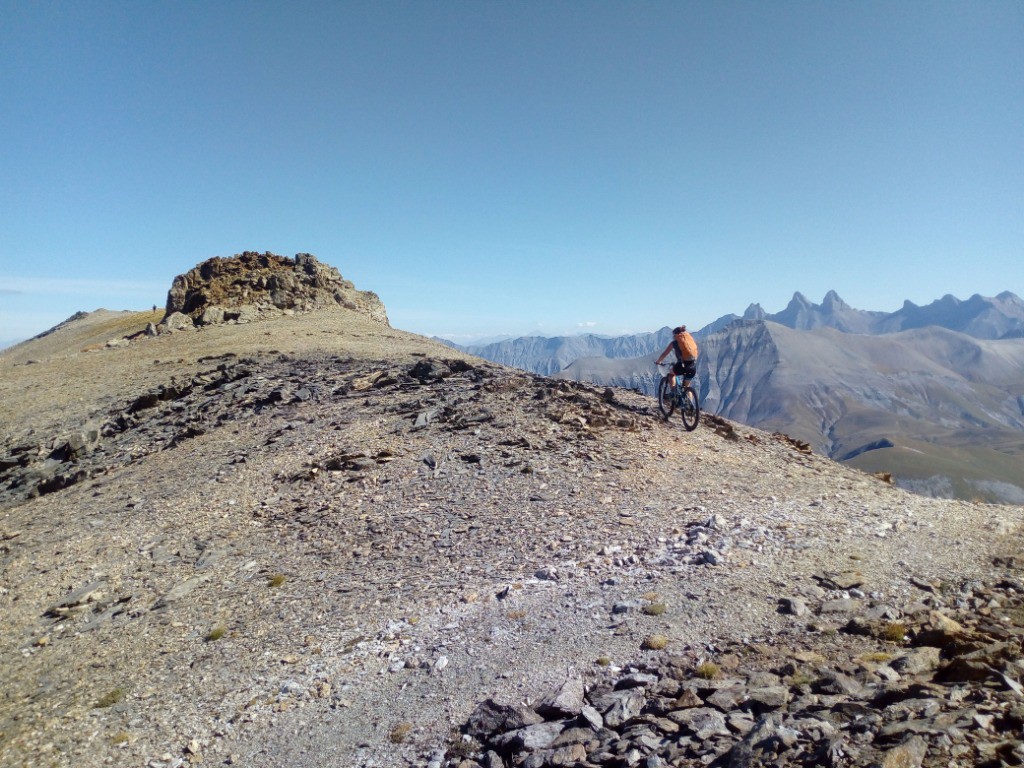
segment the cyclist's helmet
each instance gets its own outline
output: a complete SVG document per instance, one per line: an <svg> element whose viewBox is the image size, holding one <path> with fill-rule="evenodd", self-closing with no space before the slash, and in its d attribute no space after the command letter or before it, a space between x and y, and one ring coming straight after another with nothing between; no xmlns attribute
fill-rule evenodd
<svg viewBox="0 0 1024 768"><path fill-rule="evenodd" d="M677 335L682 333L686 331L686 326L684 325L680 325L682 326L675 327L672 331L673 335Z"/></svg>

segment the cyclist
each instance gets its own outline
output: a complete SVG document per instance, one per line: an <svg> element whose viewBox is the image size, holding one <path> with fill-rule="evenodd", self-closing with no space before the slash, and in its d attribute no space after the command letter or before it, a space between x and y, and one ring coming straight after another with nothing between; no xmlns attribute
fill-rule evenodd
<svg viewBox="0 0 1024 768"><path fill-rule="evenodd" d="M697 344L693 337L686 329L685 324L672 329L673 339L661 354L656 361L656 365L660 365L670 353L675 352L676 361L672 368L670 384L677 392L689 386L690 381L696 374L696 360L699 353ZM683 384L681 388L676 388L676 376L683 376Z"/></svg>

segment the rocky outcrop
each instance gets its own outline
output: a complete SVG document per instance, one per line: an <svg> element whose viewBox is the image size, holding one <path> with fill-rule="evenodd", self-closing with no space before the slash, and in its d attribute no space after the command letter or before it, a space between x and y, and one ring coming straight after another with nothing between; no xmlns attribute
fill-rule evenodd
<svg viewBox="0 0 1024 768"><path fill-rule="evenodd" d="M344 279L336 268L320 262L311 254L299 253L293 259L273 254L249 251L228 258L214 257L175 278L168 295L163 327L169 329L186 327L191 324L208 325L226 322L248 322L284 313L301 312L339 306L364 314L386 325L388 321L385 306L374 292L357 290L351 282Z"/></svg>
<svg viewBox="0 0 1024 768"><path fill-rule="evenodd" d="M1024 747L1016 736L1024 723L1020 677L1022 581L1011 570L991 583L973 581L939 592L933 584L917 581L920 599L901 610L859 592L862 579L820 574L817 616L785 636L652 656L621 669L609 669L588 684L576 676L532 708L484 700L463 724L463 737L450 744L447 765L457 768L503 768L510 766L633 766L707 765L735 768L817 766L865 766L1020 765L1024 760ZM809 612L801 598L780 599L780 612L795 617Z"/></svg>

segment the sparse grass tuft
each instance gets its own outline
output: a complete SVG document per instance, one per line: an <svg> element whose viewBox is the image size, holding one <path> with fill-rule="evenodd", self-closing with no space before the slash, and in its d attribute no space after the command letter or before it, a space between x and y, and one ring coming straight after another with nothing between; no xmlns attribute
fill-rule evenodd
<svg viewBox="0 0 1024 768"><path fill-rule="evenodd" d="M209 632L205 637L205 642L214 642L224 637L227 631L224 626L217 626L212 629Z"/></svg>
<svg viewBox="0 0 1024 768"><path fill-rule="evenodd" d="M112 690L99 699L94 706L94 708L107 708L112 706L123 700L127 694L127 689L118 687Z"/></svg>
<svg viewBox="0 0 1024 768"><path fill-rule="evenodd" d="M655 616L659 616L664 614L666 610L666 605L663 603L657 602L655 603L650 603L642 607L642 612L646 615Z"/></svg>
<svg viewBox="0 0 1024 768"><path fill-rule="evenodd" d="M808 685L813 682L816 678L806 672L798 671L789 677L788 681L790 686L799 686Z"/></svg>
<svg viewBox="0 0 1024 768"><path fill-rule="evenodd" d="M664 650L668 645L668 639L666 636L658 634L654 634L646 637L640 647L644 650Z"/></svg>
<svg viewBox="0 0 1024 768"><path fill-rule="evenodd" d="M826 622L812 621L807 625L807 629L812 632L817 632L824 636L834 636L838 633L838 629L836 626Z"/></svg>
<svg viewBox="0 0 1024 768"><path fill-rule="evenodd" d="M282 574L277 574L271 575L268 579L267 584L269 587L274 588L280 587L286 581L286 577Z"/></svg>
<svg viewBox="0 0 1024 768"><path fill-rule="evenodd" d="M413 727L412 723L403 722L396 725L392 730L389 737L391 742L395 744L402 744L411 732Z"/></svg>
<svg viewBox="0 0 1024 768"><path fill-rule="evenodd" d="M897 622L885 624L880 633L881 639L891 642L903 642L906 638L906 628L904 624Z"/></svg>
<svg viewBox="0 0 1024 768"><path fill-rule="evenodd" d="M596 663L598 666L605 667L610 666L611 662L611 658L607 656L601 656L596 659Z"/></svg>
<svg viewBox="0 0 1024 768"><path fill-rule="evenodd" d="M642 596L642 600L643 599L647 601L652 602L658 601L659 597L658 593L653 591L649 591Z"/></svg>
<svg viewBox="0 0 1024 768"><path fill-rule="evenodd" d="M719 676L721 670L719 666L712 662L704 662L697 667L695 671L697 676L702 679L711 680Z"/></svg>
<svg viewBox="0 0 1024 768"><path fill-rule="evenodd" d="M130 734L123 731L112 734L109 738L110 743L115 746L118 746L126 744L130 741Z"/></svg>
<svg viewBox="0 0 1024 768"><path fill-rule="evenodd" d="M861 661L869 663L879 663L883 664L893 659L895 654L884 652L872 652L863 654L860 658Z"/></svg>
<svg viewBox="0 0 1024 768"><path fill-rule="evenodd" d="M468 759L483 750L483 746L474 738L464 737L457 728L451 731L449 738L448 756L451 758L463 758Z"/></svg>
<svg viewBox="0 0 1024 768"><path fill-rule="evenodd" d="M528 616L527 611L523 610L512 610L506 614L508 619L515 621L520 621L524 620Z"/></svg>

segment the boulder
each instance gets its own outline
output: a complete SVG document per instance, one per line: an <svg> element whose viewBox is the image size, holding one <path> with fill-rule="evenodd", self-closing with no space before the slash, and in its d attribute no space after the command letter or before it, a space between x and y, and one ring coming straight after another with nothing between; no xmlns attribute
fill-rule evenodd
<svg viewBox="0 0 1024 768"><path fill-rule="evenodd" d="M162 327L169 331L176 331L194 327L193 319L189 316L177 311L167 313L158 327Z"/></svg>
<svg viewBox="0 0 1024 768"><path fill-rule="evenodd" d="M196 324L201 325L209 325L223 323L225 318L224 308L216 306L211 306L204 309L200 317L196 320Z"/></svg>

